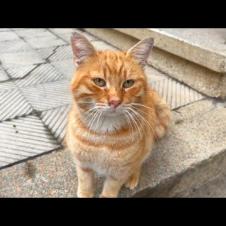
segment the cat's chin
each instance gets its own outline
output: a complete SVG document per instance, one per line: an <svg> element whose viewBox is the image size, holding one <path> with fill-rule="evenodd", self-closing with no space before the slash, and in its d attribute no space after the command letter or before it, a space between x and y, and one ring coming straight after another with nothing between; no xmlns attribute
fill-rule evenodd
<svg viewBox="0 0 226 226"><path fill-rule="evenodd" d="M108 117L112 118L117 117L122 117L123 116L123 112L122 111L118 111L114 109L106 111L105 111L103 115L104 117Z"/></svg>

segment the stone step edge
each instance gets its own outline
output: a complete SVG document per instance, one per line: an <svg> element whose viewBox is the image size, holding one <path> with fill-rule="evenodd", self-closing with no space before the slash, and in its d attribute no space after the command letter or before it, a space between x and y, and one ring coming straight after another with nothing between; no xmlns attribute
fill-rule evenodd
<svg viewBox="0 0 226 226"><path fill-rule="evenodd" d="M153 187L147 187L137 191L133 193L130 197L188 197L192 189L196 189L205 184L222 175L225 171L224 167L226 164L226 149L225 149L215 155L214 155L195 164L190 166L183 171L170 177L165 179L155 186Z"/></svg>
<svg viewBox="0 0 226 226"><path fill-rule="evenodd" d="M199 65L175 55L158 48L154 47L151 55L148 60L148 63L155 68L175 79L189 86L203 94L212 97L220 98L224 99L226 96L226 88L225 90L226 83L226 79L223 73L219 73L212 70L210 70L205 67ZM140 40L131 36L121 32L115 29L100 29L86 28L85 31L114 46L122 50L127 50L136 43Z"/></svg>
<svg viewBox="0 0 226 226"><path fill-rule="evenodd" d="M222 53L205 48L188 41L189 40L184 40L179 37L173 35L159 29L145 28L147 29L113 29L128 35L140 40L149 37L153 37L155 41L155 46L163 50L175 55L183 58L192 62L200 65L216 72L222 73L226 73L226 56Z"/></svg>

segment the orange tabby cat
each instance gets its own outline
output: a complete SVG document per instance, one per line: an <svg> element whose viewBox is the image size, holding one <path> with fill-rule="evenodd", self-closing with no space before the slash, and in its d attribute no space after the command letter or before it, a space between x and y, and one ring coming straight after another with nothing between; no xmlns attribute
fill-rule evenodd
<svg viewBox="0 0 226 226"><path fill-rule="evenodd" d="M100 197L117 197L120 190L123 184L132 190L137 186L142 164L151 152L152 147L155 140L162 137L165 133L170 121L170 112L169 108L163 100L148 85L146 76L144 72L144 67L148 56L153 46L153 39L149 38L141 41L132 48L126 52L116 51L96 51L92 45L85 37L78 33L74 33L71 39L75 62L77 63L78 67L71 82L71 89L73 96L73 105L69 114L66 138L66 142L76 164L78 182L77 197L93 197L95 192L94 185L94 172L104 175L106 179Z"/></svg>

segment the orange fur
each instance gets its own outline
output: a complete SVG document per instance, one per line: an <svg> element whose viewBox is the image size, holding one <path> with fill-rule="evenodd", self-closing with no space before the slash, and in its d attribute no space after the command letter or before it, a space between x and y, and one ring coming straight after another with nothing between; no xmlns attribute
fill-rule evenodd
<svg viewBox="0 0 226 226"><path fill-rule="evenodd" d="M73 97L73 105L68 117L68 122L66 138L66 142L76 164L78 177L78 197L93 197L94 193L94 172L105 175L106 179L101 197L117 197L121 187L125 184L129 188L134 189L138 184L141 166L144 161L149 155L155 140L163 137L168 127L170 120L170 111L167 105L158 95L158 94L147 85L147 79L143 69L143 64L145 59L139 59L143 50L145 58L148 56L147 52L148 42L143 41L131 50L126 52L116 51L95 51L92 45L80 34L76 33L72 38L72 47L74 52L75 58L79 64L71 82L71 90ZM108 105L109 101L113 98L117 98L121 104L116 110L112 110ZM106 87L99 87L92 80L97 77L102 78L106 83ZM129 79L135 81L131 87L126 89L122 87L123 82ZM98 110L91 110L92 108L99 106Z"/></svg>

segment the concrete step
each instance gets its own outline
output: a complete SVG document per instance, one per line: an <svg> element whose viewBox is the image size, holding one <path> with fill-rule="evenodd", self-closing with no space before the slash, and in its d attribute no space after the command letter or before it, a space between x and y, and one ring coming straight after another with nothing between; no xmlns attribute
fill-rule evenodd
<svg viewBox="0 0 226 226"><path fill-rule="evenodd" d="M85 30L98 37L120 48L125 50L138 41L144 38L151 37L155 38L155 47L148 61L151 65L175 78L176 79L211 97L219 97L224 99L226 96L226 81L225 77L226 67L226 29L85 29Z"/></svg>
<svg viewBox="0 0 226 226"><path fill-rule="evenodd" d="M226 173L224 172L212 180L207 183L206 183L199 187L195 188L194 188L185 195L185 197L200 198L225 198L226 196Z"/></svg>

